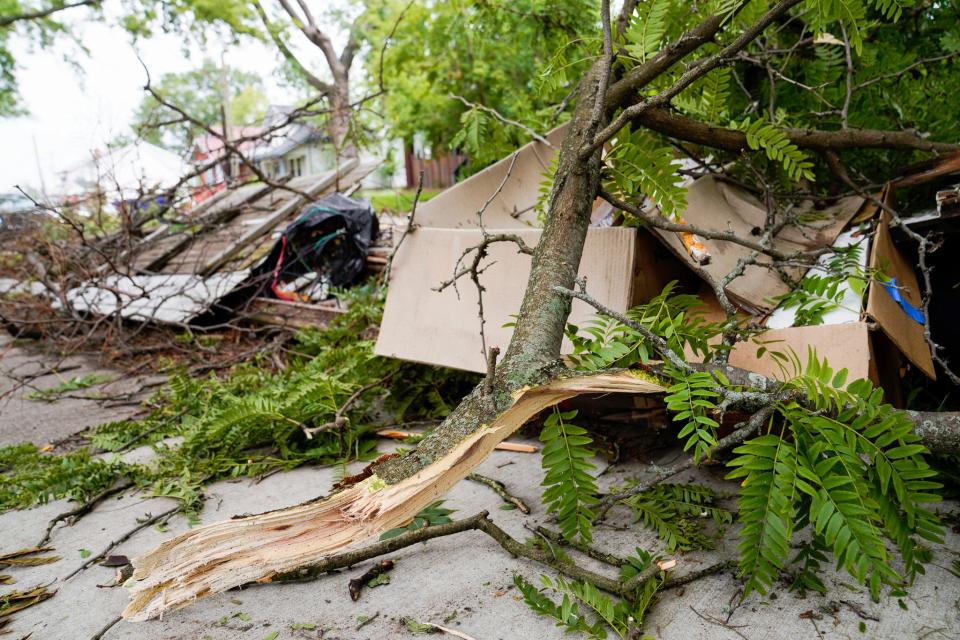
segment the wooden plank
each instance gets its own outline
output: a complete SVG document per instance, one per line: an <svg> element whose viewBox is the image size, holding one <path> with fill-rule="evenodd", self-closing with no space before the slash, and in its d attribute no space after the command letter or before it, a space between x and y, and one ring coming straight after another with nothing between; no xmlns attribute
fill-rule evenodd
<svg viewBox="0 0 960 640"><path fill-rule="evenodd" d="M153 272L159 270L174 256L180 253L201 235L207 232L211 226L230 218L230 214L236 212L244 205L262 198L275 189L269 185L264 185L257 189L252 191L238 202L230 202L228 206L212 206L202 209L206 212L193 223L201 225L198 231L190 233L186 232L158 238L154 241L157 247L148 247L142 251L135 269L139 272ZM224 197L217 199L215 205L224 205L230 199L226 196L235 196L243 189L253 186L248 184L237 189L224 191ZM152 250L160 248L160 254L150 255ZM151 234L151 238L157 234ZM162 245L166 242L167 246Z"/></svg>
<svg viewBox="0 0 960 640"><path fill-rule="evenodd" d="M330 321L343 314L345 310L326 304L313 304L258 297L253 300L248 308L249 314L248 319L262 324L306 328L312 327L325 328Z"/></svg>

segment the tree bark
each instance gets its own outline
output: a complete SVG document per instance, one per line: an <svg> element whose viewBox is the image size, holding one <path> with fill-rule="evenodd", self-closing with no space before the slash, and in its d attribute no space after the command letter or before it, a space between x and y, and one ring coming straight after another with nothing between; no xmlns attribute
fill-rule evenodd
<svg viewBox="0 0 960 640"><path fill-rule="evenodd" d="M358 157L357 149L351 134L352 118L352 109L350 105L349 88L349 81L345 76L335 81L328 94L330 109L327 130L337 154L338 161L354 159Z"/></svg>

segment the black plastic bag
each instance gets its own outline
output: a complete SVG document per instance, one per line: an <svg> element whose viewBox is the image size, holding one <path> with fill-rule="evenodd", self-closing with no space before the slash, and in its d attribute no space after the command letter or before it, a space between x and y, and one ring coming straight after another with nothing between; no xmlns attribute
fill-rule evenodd
<svg viewBox="0 0 960 640"><path fill-rule="evenodd" d="M333 286L348 287L357 283L364 273L367 254L379 231L378 221L369 202L336 193L307 205L298 217L286 227L269 254L253 271L253 280L264 283L262 295L288 298L289 294L282 290L281 284L292 282L308 274L315 274Z"/></svg>

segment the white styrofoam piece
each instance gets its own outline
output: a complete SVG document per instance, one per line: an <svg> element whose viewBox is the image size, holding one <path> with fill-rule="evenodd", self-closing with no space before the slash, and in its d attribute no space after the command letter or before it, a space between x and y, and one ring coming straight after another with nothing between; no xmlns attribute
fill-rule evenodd
<svg viewBox="0 0 960 640"><path fill-rule="evenodd" d="M114 275L70 290L67 294L67 299L76 309L106 315L118 312L125 318L148 320L178 324L186 322L207 309L219 299L231 291L247 277L249 270L219 273L205 278L192 274L138 275L134 276Z"/></svg>
<svg viewBox="0 0 960 640"><path fill-rule="evenodd" d="M835 325L860 321L863 302L863 295L856 293L845 280L840 284L843 296L838 307L824 313L822 325ZM869 250L869 238L862 236L855 236L856 230L848 230L839 235L833 245L837 248L859 245L858 263L862 271L866 269ZM769 317L765 326L769 329L781 329L795 326L796 320L796 313L797 307L784 308L782 304L774 310ZM828 254L819 257L817 266L812 267L806 275L827 275L826 267L833 256Z"/></svg>

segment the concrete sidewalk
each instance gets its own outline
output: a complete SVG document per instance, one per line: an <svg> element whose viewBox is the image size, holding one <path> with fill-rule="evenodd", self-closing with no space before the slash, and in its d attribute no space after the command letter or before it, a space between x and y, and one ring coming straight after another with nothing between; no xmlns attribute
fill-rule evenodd
<svg viewBox="0 0 960 640"><path fill-rule="evenodd" d="M307 583L258 586L210 597L155 621L140 623L116 622L102 637L108 639L284 639L305 638L372 639L414 637L401 618L443 624L477 640L574 638L528 609L512 584L517 571L538 585L541 566L512 557L481 532L468 532L423 543L388 556L397 562L387 585L365 590L357 603L350 599L346 583L368 569L373 560ZM960 536L949 531L946 548L936 549L932 562L902 604L887 595L877 604L845 575L828 572L822 577L831 590L827 595L798 598L781 585L764 599L754 594L739 604L739 582L731 572L698 580L681 590L665 592L649 616L645 631L660 640L716 639L895 638L960 638L960 580L947 570L960 548ZM61 579L82 564L81 549L97 553L136 526L138 520L175 506L171 500L128 495L103 503L73 526L56 528L51 543L63 558L54 564L3 570L18 581L0 592L46 584L58 592L53 598L14 615L12 638L67 640L91 638L117 617L129 599L123 587L110 587L116 570L94 565L66 581ZM484 509L511 535L523 541L538 524L549 523L539 503L540 456L496 451L477 471L502 481L534 509L531 515L500 509L501 499L487 487L464 480L448 494L445 506L455 509L454 518L465 517ZM343 471L335 468L302 468L254 482L245 478L210 485L201 519L206 524L236 515L289 506L326 493ZM16 414L0 408L0 437L6 443L21 437L39 443L59 439L94 423L124 416L62 401L48 405L24 401ZM50 518L74 506L62 500L33 509L0 515L0 553L35 545ZM656 537L621 512L595 532L597 547L626 556L638 547L648 550L663 549ZM177 516L164 532L150 526L110 552L132 557L187 529L186 518ZM717 551L680 556L675 575L701 569L735 553L735 529L731 527ZM600 477L602 488L649 468L635 463L619 465ZM732 492L736 486L717 480L720 474L701 471L675 479L723 485ZM666 452L658 462L668 464L678 453ZM151 451L145 447L127 455L149 457ZM593 569L609 572L609 568L584 560ZM360 620L375 616L374 620L357 629ZM861 619L856 609L879 621ZM396 445L384 440L384 451ZM35 424L26 431L19 424Z"/></svg>

